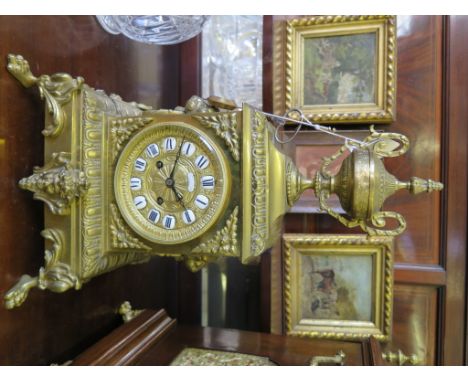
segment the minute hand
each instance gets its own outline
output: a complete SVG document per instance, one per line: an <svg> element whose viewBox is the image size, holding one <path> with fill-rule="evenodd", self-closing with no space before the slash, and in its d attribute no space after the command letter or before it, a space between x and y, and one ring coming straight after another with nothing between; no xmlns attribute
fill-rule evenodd
<svg viewBox="0 0 468 382"><path fill-rule="evenodd" d="M173 179L174 171L175 173L176 166L180 157L182 146L184 142L185 138L183 138L179 148L173 168L169 176L170 179Z"/></svg>

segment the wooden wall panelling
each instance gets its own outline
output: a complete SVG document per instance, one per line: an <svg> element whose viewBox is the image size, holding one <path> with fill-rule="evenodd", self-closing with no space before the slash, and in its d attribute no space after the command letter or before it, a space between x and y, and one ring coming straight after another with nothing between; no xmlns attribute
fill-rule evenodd
<svg viewBox="0 0 468 382"><path fill-rule="evenodd" d="M425 362L432 364L462 364L466 359L465 350L468 343L466 285L466 212L467 192L466 185L468 113L466 102L468 95L468 51L463 41L468 32L468 17L412 16L398 16L397 117L395 122L382 128L407 135L411 142L410 151L402 157L385 160L387 168L402 180L414 175L443 181L446 185L443 192L413 197L403 191L386 202L385 209L398 211L404 215L408 223L407 231L396 239L395 272L394 338L386 350L401 350L408 355L415 351L425 356ZM285 232L304 233L352 233L326 214L287 214L285 221ZM273 104L285 83L264 79L274 93L271 98ZM276 258L271 260L271 272L281 272L279 251L274 251ZM281 327L281 317L272 315L271 328ZM273 25L279 25L291 16L273 16ZM281 299L272 292L272 306ZM279 52L272 52L275 59L285 60ZM275 62L273 68L281 71L282 66ZM279 27L279 34L284 36L284 27ZM417 322L418 332L412 329ZM409 294L403 299L403 293Z"/></svg>
<svg viewBox="0 0 468 382"><path fill-rule="evenodd" d="M436 363L436 344L437 322L437 288L432 286L420 286L400 284L396 284L394 290L394 306L393 337L391 342L387 346L383 345L383 351L396 351L400 349L407 355L416 354L420 360L424 365L432 365Z"/></svg>
<svg viewBox="0 0 468 382"><path fill-rule="evenodd" d="M83 76L89 85L119 94L127 101L135 100L160 108L173 108L179 102L179 46L155 46L138 43L121 36L111 35L104 31L93 16L70 17L66 16L2 16L0 20L0 135L0 271L0 296L10 289L23 273L36 274L44 261L44 240L40 235L43 225L43 203L33 200L31 193L18 189L18 180L31 174L34 166L43 164L43 143L44 106L36 91L23 88L6 70L6 57L8 53L20 54L29 60L33 73L40 74L66 72L74 76ZM115 312L122 301L130 300L136 308L143 307L165 308L173 317L177 316L177 266L173 260L160 258L143 265L126 267L92 280L80 290L58 294L46 291L32 290L26 302L19 308L9 311L0 305L0 365L40 365L65 362L120 324L122 319Z"/></svg>
<svg viewBox="0 0 468 382"><path fill-rule="evenodd" d="M411 176L439 180L441 175L441 158L442 98L443 48L442 44L443 26L442 17L426 16L399 16L397 20L397 48L398 52L397 67L397 120L387 128L391 131L405 134L410 139L411 145L410 150L404 156L389 159L386 164L390 172L394 173L398 178L407 179ZM408 229L397 238L395 262L439 264L440 230L440 205L441 193L426 194L415 197L406 192L401 192L386 202L385 208L402 213L407 221Z"/></svg>
<svg viewBox="0 0 468 382"><path fill-rule="evenodd" d="M467 339L468 333L466 309L468 308L466 281L467 263L467 245L466 241L467 229L467 177L468 155L467 151L468 117L467 101L468 97L468 49L466 43L466 37L468 33L468 16L450 16L445 18L446 22L446 62L445 112L443 137L444 159L444 181L446 185L444 192L444 213L443 230L444 242L440 250L443 255L442 264L445 268L447 273L446 288L443 289L440 302L444 309L440 313L440 351L439 358L441 363L451 365L468 364Z"/></svg>

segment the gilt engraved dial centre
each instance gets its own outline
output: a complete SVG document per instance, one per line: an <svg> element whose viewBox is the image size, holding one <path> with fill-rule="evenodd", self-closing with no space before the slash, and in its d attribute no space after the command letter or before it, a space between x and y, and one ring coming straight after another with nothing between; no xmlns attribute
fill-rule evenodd
<svg viewBox="0 0 468 382"><path fill-rule="evenodd" d="M173 179L171 178L167 178L165 182L165 183L167 187L172 188L174 185L175 184Z"/></svg>

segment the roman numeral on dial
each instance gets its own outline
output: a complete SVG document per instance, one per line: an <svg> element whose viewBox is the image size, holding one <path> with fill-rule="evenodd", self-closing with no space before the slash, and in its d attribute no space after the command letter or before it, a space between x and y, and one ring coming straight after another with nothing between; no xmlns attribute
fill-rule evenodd
<svg viewBox="0 0 468 382"><path fill-rule="evenodd" d="M140 190L141 188L141 179L139 178L131 178L130 181L130 188L133 190Z"/></svg>
<svg viewBox="0 0 468 382"><path fill-rule="evenodd" d="M192 224L196 219L194 212L191 210L185 210L182 214L183 220L187 225L190 224Z"/></svg>
<svg viewBox="0 0 468 382"><path fill-rule="evenodd" d="M136 196L134 199L134 203L137 209L141 209L145 208L147 203L146 202L146 198L143 196Z"/></svg>
<svg viewBox="0 0 468 382"><path fill-rule="evenodd" d="M215 185L215 178L212 176L203 176L201 179L201 184L203 188L208 189L213 189Z"/></svg>
<svg viewBox="0 0 468 382"><path fill-rule="evenodd" d="M197 157L195 161L196 166L201 169L205 169L209 164L210 163L208 158L205 156L201 155Z"/></svg>
<svg viewBox="0 0 468 382"><path fill-rule="evenodd" d="M142 172L145 170L147 162L143 159L141 158L137 158L135 162L135 170Z"/></svg>
<svg viewBox="0 0 468 382"><path fill-rule="evenodd" d="M163 219L163 225L165 229L173 229L175 226L175 222L176 220L174 216L170 215L166 215Z"/></svg>
<svg viewBox="0 0 468 382"><path fill-rule="evenodd" d="M182 152L185 156L190 157L194 153L196 148L194 144L191 142L185 142L182 147Z"/></svg>
<svg viewBox="0 0 468 382"><path fill-rule="evenodd" d="M164 149L167 151L171 151L175 149L176 145L176 139L172 137L171 137L164 139Z"/></svg>
<svg viewBox="0 0 468 382"><path fill-rule="evenodd" d="M152 158L153 158L158 155L159 155L159 147L155 144L153 143L148 146L146 150L147 154Z"/></svg>
<svg viewBox="0 0 468 382"><path fill-rule="evenodd" d="M209 203L209 199L206 196L202 195L197 195L197 196L195 199L195 204L198 208L202 209L206 209L207 208Z"/></svg>
<svg viewBox="0 0 468 382"><path fill-rule="evenodd" d="M160 217L160 213L159 211L155 209L151 209L148 215L148 220L150 220L154 224L158 222Z"/></svg>
<svg viewBox="0 0 468 382"><path fill-rule="evenodd" d="M189 172L187 175L187 188L189 192L193 192L195 188L195 178L193 173Z"/></svg>

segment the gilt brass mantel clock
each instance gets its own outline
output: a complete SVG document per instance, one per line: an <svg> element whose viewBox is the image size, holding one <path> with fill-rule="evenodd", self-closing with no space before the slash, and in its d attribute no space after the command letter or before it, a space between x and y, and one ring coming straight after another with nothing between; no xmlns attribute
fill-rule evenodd
<svg viewBox="0 0 468 382"><path fill-rule="evenodd" d="M10 309L22 305L32 287L60 292L73 288L80 289L83 283L98 275L125 265L147 261L152 256L170 256L185 263L193 272L221 256L237 257L245 264L253 262L279 238L282 217L306 189L313 188L319 199L321 208L349 227L359 226L370 235L396 235L405 228L404 218L397 213L381 211L384 200L398 189L404 188L414 193L441 189L441 183L413 178L408 182L402 182L386 172L380 159L401 154L409 148L407 138L398 134L372 132L368 138L359 144L348 143L336 155L325 159L314 179L306 179L298 171L290 158L284 155L274 138L274 128L263 112L246 104L239 108L231 102L213 96L206 100L194 95L185 106L172 110L154 110L142 104L124 102L121 98L87 86L82 78L75 78L63 73L34 77L27 62L22 56L8 55L8 71L25 87L37 86L46 108L44 166L35 168L31 177L20 180L19 187L34 192L34 198L45 202L43 236L46 240L45 263L34 278L25 274L5 296L5 306ZM336 176L330 173L327 166L346 150L352 151ZM336 193L347 215L339 215L327 206L327 200L331 193ZM396 219L397 228L385 229L388 218Z"/></svg>

